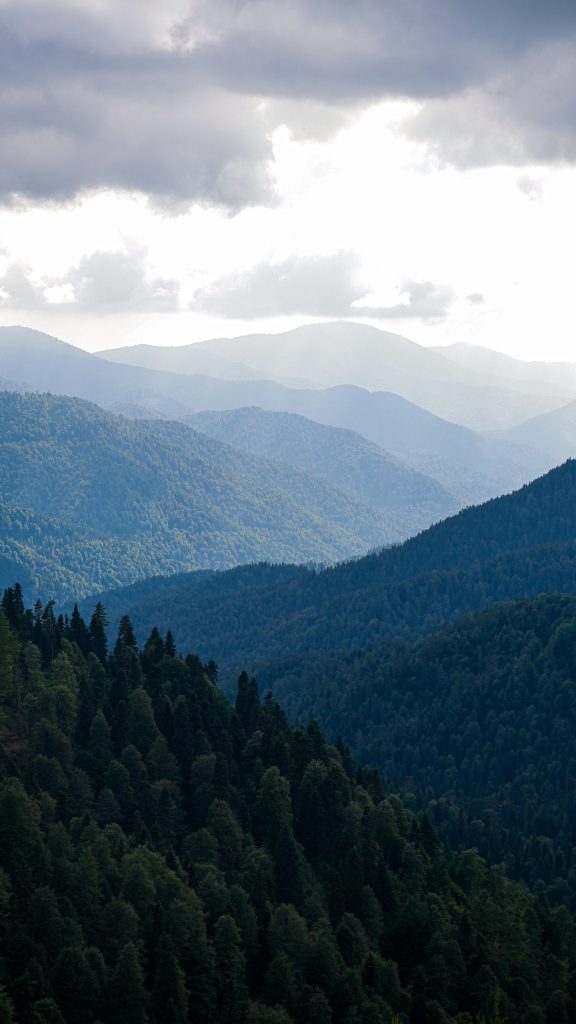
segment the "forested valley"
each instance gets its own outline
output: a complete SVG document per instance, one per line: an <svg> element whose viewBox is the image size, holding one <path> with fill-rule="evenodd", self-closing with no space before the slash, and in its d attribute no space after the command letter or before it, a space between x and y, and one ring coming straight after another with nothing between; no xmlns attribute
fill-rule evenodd
<svg viewBox="0 0 576 1024"><path fill-rule="evenodd" d="M415 815L376 771L356 767L344 742L326 743L316 723L294 728L270 694L261 699L254 679L241 674L234 708L218 688L216 664L177 653L172 636L153 631L139 652L130 620L123 616L116 639L108 647L105 610L98 604L86 623L76 610L69 620L55 614L53 602L26 610L19 585L5 591L0 616L0 689L2 702L0 786L1 1021L22 1024L182 1024L186 1022L240 1024L374 1024L409 1020L415 1024L559 1024L573 1019L575 987L575 922L568 909L510 879L471 849L452 855L427 815Z"/></svg>

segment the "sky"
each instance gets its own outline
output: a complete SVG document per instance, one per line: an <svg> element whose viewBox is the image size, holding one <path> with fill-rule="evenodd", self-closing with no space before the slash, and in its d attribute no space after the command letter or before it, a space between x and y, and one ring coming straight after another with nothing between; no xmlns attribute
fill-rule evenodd
<svg viewBox="0 0 576 1024"><path fill-rule="evenodd" d="M570 0L380 0L139 0L0 0L0 323L33 326L92 351L135 343L184 344L209 338L285 330L304 323L343 319L369 323L429 346L465 341L528 358L576 360L573 267L576 224L576 4Z"/></svg>

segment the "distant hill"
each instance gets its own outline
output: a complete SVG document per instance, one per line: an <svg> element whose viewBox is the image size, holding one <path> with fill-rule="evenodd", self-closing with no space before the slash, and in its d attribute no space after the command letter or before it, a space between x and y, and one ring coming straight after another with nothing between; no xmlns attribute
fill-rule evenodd
<svg viewBox="0 0 576 1024"><path fill-rule="evenodd" d="M545 390L551 395L564 396L566 400L570 397L576 395L576 363L560 362L528 361L514 358L506 354L485 347L462 342L458 342L445 346L434 346L432 351L450 360L458 366L482 375L486 381L499 379L507 382L509 387L521 387L523 393L542 394Z"/></svg>
<svg viewBox="0 0 576 1024"><path fill-rule="evenodd" d="M175 418L196 408L187 404L187 396L190 389L190 379L173 374L156 373L147 369L110 364L81 349L39 331L17 327L0 327L0 376L10 381L26 380L29 390L48 392L82 398L103 405L119 402L142 404L155 411ZM11 390L23 390L18 386Z"/></svg>
<svg viewBox="0 0 576 1024"><path fill-rule="evenodd" d="M194 414L185 421L201 432L248 452L281 461L313 473L368 505L394 512L402 512L404 519L408 516L411 524L426 525L457 510L455 498L433 479L413 470L385 451L355 432L319 424L297 414L272 412L254 408L245 408L226 412L207 412Z"/></svg>
<svg viewBox="0 0 576 1024"><path fill-rule="evenodd" d="M244 380L269 379L270 375L254 368L205 350L198 345L179 346L175 347L139 344L130 346L99 351L98 356L110 362L185 375L206 375L226 380Z"/></svg>
<svg viewBox="0 0 576 1024"><path fill-rule="evenodd" d="M0 489L5 507L2 534L5 575L0 581L14 580L14 560L26 566L30 583L60 598L128 582L157 573L196 568L221 568L265 558L280 561L333 561L397 539L402 534L402 523L387 514L369 509L329 484L297 469L237 451L178 422L124 420L83 401L51 396L0 393Z"/></svg>
<svg viewBox="0 0 576 1024"><path fill-rule="evenodd" d="M576 461L570 461L515 493L465 510L396 547L316 574L298 566L278 570L265 566L247 566L208 577L199 588L194 580L144 582L132 591L128 602L121 591L101 598L111 610L128 607L140 636L145 636L153 624L172 629L180 645L211 652L225 668L249 667L262 673L262 663L273 660L265 682L271 686L278 668L275 660L306 652L351 649L395 637L405 639L440 628L445 622L502 600L548 591L576 592Z"/></svg>
<svg viewBox="0 0 576 1024"><path fill-rule="evenodd" d="M287 388L273 381L228 381L200 375L187 376L109 362L36 331L11 327L0 329L0 375L12 380L26 379L34 389L84 398L104 406L115 405L147 407L156 415L177 419L198 411L215 410L221 411L250 406L276 411L295 412L321 423L356 431L386 450L402 456L403 452L428 450L463 467L465 474L482 478L477 498L500 493L531 479L555 462L550 457L516 447L500 439L487 439L472 431L431 414L395 394L368 391L358 387L344 385L323 390Z"/></svg>
<svg viewBox="0 0 576 1024"><path fill-rule="evenodd" d="M542 381L537 391L534 387L524 388L520 379L498 373L494 374L456 363L438 350L419 345L402 336L363 324L340 321L303 326L287 332L273 335L252 335L228 339L216 339L185 347L249 364L275 378L306 377L320 385L353 384L370 390L393 392L448 420L479 430L512 426L530 417L559 406L563 401L554 386L550 392ZM157 355L163 369L175 369L177 351L171 348L169 357ZM568 393L576 395L576 383Z"/></svg>
<svg viewBox="0 0 576 1024"><path fill-rule="evenodd" d="M526 444L539 451L551 457L570 458L576 455L576 400L554 411L531 419L509 431L504 432L498 436L515 444Z"/></svg>

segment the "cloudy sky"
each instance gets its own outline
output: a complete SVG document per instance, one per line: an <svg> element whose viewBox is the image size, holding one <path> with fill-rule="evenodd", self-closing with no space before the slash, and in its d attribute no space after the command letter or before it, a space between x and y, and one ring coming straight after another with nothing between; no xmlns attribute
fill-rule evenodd
<svg viewBox="0 0 576 1024"><path fill-rule="evenodd" d="M525 357L576 359L573 240L576 234L576 4L571 0L214 0L0 0L0 323L27 323L92 350L137 342L175 344L256 331L275 331L317 320L354 319L406 335L424 344L470 341Z"/></svg>

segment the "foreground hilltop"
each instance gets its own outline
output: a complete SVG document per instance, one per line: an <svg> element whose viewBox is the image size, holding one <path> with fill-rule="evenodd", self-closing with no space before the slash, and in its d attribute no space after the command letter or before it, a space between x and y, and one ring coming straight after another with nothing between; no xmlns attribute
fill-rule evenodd
<svg viewBox="0 0 576 1024"><path fill-rule="evenodd" d="M377 1024L405 1019L433 1024L572 1019L574 983L574 921L566 907L554 909L486 864L474 850L453 857L425 818L419 821L394 794L386 795L376 773L358 771L343 743L328 745L315 723L306 730L292 728L273 699L260 702L255 681L241 675L234 709L214 684L214 664L176 655L172 638L154 631L138 654L129 620L124 617L111 656L108 652L102 609L98 606L87 624L76 613L67 626L54 620L51 604L26 613L18 587L5 593L0 614L0 701L6 718L0 733L0 892L2 903L1 1020L57 1024L263 1024Z"/></svg>

